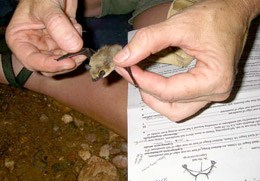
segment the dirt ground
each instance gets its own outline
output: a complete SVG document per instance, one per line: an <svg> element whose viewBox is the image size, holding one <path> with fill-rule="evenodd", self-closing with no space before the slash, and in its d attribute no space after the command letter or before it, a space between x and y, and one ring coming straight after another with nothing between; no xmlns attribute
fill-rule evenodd
<svg viewBox="0 0 260 181"><path fill-rule="evenodd" d="M0 85L0 180L7 181L23 181L60 180L71 181L76 180L83 181L94 180L100 181L127 180L127 145L126 141L114 133L87 117L65 106L50 98L27 90L23 90L4 85Z"/></svg>

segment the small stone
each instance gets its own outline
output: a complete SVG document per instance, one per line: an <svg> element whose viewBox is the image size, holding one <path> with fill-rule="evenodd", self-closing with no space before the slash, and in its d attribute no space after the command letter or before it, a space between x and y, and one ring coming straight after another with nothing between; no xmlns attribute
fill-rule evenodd
<svg viewBox="0 0 260 181"><path fill-rule="evenodd" d="M87 141L91 143L94 143L97 139L96 134L92 133L91 134L87 134L86 137Z"/></svg>
<svg viewBox="0 0 260 181"><path fill-rule="evenodd" d="M29 141L30 141L28 137L24 135L21 135L19 139L20 144L23 144Z"/></svg>
<svg viewBox="0 0 260 181"><path fill-rule="evenodd" d="M72 162L75 162L78 158L78 151L74 150L72 151L67 155L66 160L68 160Z"/></svg>
<svg viewBox="0 0 260 181"><path fill-rule="evenodd" d="M53 125L53 131L55 131L55 132L59 130L60 128L59 127L55 125L54 127Z"/></svg>
<svg viewBox="0 0 260 181"><path fill-rule="evenodd" d="M116 148L110 148L112 149L108 152L112 155L115 155L120 153L122 151L120 149Z"/></svg>
<svg viewBox="0 0 260 181"><path fill-rule="evenodd" d="M15 161L14 163L14 161L9 159L10 158L5 158L5 162L4 163L5 167L9 169L11 172L14 168Z"/></svg>
<svg viewBox="0 0 260 181"><path fill-rule="evenodd" d="M110 130L109 131L109 142L115 141L117 137L118 139L119 135Z"/></svg>
<svg viewBox="0 0 260 181"><path fill-rule="evenodd" d="M76 118L73 120L76 127L83 127L84 125L84 121L83 121L79 119Z"/></svg>
<svg viewBox="0 0 260 181"><path fill-rule="evenodd" d="M69 113L72 109L55 100L51 100L52 102L52 103L56 109L60 110L64 113Z"/></svg>
<svg viewBox="0 0 260 181"><path fill-rule="evenodd" d="M40 121L43 122L45 122L49 121L49 117L45 114L42 114L40 117Z"/></svg>
<svg viewBox="0 0 260 181"><path fill-rule="evenodd" d="M127 143L125 142L124 141L121 145L121 151L125 153L127 153L127 148L128 150L127 146Z"/></svg>
<svg viewBox="0 0 260 181"><path fill-rule="evenodd" d="M80 172L78 177L78 181L101 181L99 180L106 181L119 181L119 176L118 176L116 167L107 161L96 156L92 156L89 160L83 167Z"/></svg>
<svg viewBox="0 0 260 181"><path fill-rule="evenodd" d="M85 150L89 149L90 147L90 145L85 143L81 143L83 144L80 144L81 148Z"/></svg>
<svg viewBox="0 0 260 181"><path fill-rule="evenodd" d="M119 155L115 156L112 160L112 163L118 168L123 169L127 168L127 156L125 155Z"/></svg>
<svg viewBox="0 0 260 181"><path fill-rule="evenodd" d="M47 166L47 161L48 157L45 151L43 150L39 150L33 155L32 162L33 166L37 168L42 170L46 170L48 165Z"/></svg>
<svg viewBox="0 0 260 181"><path fill-rule="evenodd" d="M104 145L100 148L99 156L106 159L109 159L110 153L110 151L112 148L110 145L106 144Z"/></svg>
<svg viewBox="0 0 260 181"><path fill-rule="evenodd" d="M78 153L78 154L84 161L88 160L91 156L91 154L89 150L80 150Z"/></svg>
<svg viewBox="0 0 260 181"><path fill-rule="evenodd" d="M68 114L64 114L61 119L65 124L67 124L73 121L73 117L72 116Z"/></svg>

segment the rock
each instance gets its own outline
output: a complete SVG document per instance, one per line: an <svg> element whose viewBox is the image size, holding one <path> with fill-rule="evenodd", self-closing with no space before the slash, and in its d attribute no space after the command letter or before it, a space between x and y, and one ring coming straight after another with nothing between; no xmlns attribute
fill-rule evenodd
<svg viewBox="0 0 260 181"><path fill-rule="evenodd" d="M68 112L72 111L72 109L55 100L53 99L51 99L49 98L52 103L56 109L57 109L63 112L64 113L70 113Z"/></svg>
<svg viewBox="0 0 260 181"><path fill-rule="evenodd" d="M106 159L109 159L110 154L110 150L113 148L108 144L103 145L100 149L99 156Z"/></svg>
<svg viewBox="0 0 260 181"><path fill-rule="evenodd" d="M113 155L119 154L121 151L121 149L115 148L111 148L109 151L110 154Z"/></svg>
<svg viewBox="0 0 260 181"><path fill-rule="evenodd" d="M49 117L45 114L42 114L40 117L40 121L43 122L45 122L49 121Z"/></svg>
<svg viewBox="0 0 260 181"><path fill-rule="evenodd" d="M115 141L119 136L119 135L110 130L109 131L109 142Z"/></svg>
<svg viewBox="0 0 260 181"><path fill-rule="evenodd" d="M75 118L73 121L75 126L79 128L79 127L83 127L84 125L84 121L83 121L79 119Z"/></svg>
<svg viewBox="0 0 260 181"><path fill-rule="evenodd" d="M10 158L5 158L4 166L10 170L11 172L14 168L15 161L14 163L14 161L9 159Z"/></svg>
<svg viewBox="0 0 260 181"><path fill-rule="evenodd" d="M112 160L112 163L118 168L123 169L127 168L127 156L125 155L119 155L115 156Z"/></svg>
<svg viewBox="0 0 260 181"><path fill-rule="evenodd" d="M53 127L53 131L57 132L60 128L58 127L60 126L54 125Z"/></svg>
<svg viewBox="0 0 260 181"><path fill-rule="evenodd" d="M119 178L116 167L107 161L96 156L92 156L89 160L83 167L80 172L78 177L78 181L119 181Z"/></svg>
<svg viewBox="0 0 260 181"><path fill-rule="evenodd" d="M124 141L121 145L121 151L125 153L127 153L127 148L128 150L127 146L127 143L125 142Z"/></svg>
<svg viewBox="0 0 260 181"><path fill-rule="evenodd" d="M72 163L77 161L78 159L78 151L74 150L73 150L71 151L70 151L65 160L66 160Z"/></svg>
<svg viewBox="0 0 260 181"><path fill-rule="evenodd" d="M19 143L22 144L26 143L27 142L31 140L26 136L24 135L21 135L19 139Z"/></svg>
<svg viewBox="0 0 260 181"><path fill-rule="evenodd" d="M72 116L68 114L64 114L61 119L65 124L67 124L73 121L73 117Z"/></svg>
<svg viewBox="0 0 260 181"><path fill-rule="evenodd" d="M48 157L45 151L43 150L39 150L33 155L32 162L33 166L43 171L45 171L46 170L48 165L47 164L47 159Z"/></svg>
<svg viewBox="0 0 260 181"><path fill-rule="evenodd" d="M80 147L85 150L87 150L91 148L91 146L89 144L83 143L79 145L81 146Z"/></svg>
<svg viewBox="0 0 260 181"><path fill-rule="evenodd" d="M88 134L86 136L87 141L91 143L94 143L97 139L97 138L96 134L92 133Z"/></svg>
<svg viewBox="0 0 260 181"><path fill-rule="evenodd" d="M89 150L80 150L78 153L78 154L84 161L88 160L91 156L91 154Z"/></svg>

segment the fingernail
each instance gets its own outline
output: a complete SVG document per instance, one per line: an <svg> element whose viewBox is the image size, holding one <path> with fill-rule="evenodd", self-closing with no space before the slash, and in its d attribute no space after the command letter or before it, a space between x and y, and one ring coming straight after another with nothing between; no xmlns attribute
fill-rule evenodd
<svg viewBox="0 0 260 181"><path fill-rule="evenodd" d="M127 60L127 59L130 55L130 51L128 47L126 47L122 49L114 58L115 61L118 62L122 62L126 60Z"/></svg>

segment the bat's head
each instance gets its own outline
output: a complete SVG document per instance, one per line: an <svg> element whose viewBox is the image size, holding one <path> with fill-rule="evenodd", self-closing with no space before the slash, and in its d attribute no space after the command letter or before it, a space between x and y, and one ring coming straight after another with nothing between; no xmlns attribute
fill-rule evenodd
<svg viewBox="0 0 260 181"><path fill-rule="evenodd" d="M91 58L89 64L87 68L88 68L93 81L96 81L107 76L114 70L115 66L113 61L113 57L122 49L122 46L118 45L113 45L111 46L105 46L99 49Z"/></svg>

